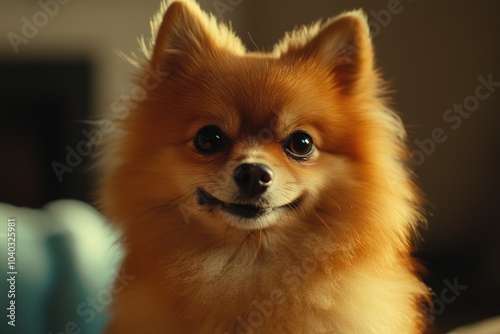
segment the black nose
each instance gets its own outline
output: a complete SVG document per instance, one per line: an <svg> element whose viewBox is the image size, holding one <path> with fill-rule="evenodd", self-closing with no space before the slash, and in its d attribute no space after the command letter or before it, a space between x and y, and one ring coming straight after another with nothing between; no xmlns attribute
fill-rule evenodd
<svg viewBox="0 0 500 334"><path fill-rule="evenodd" d="M271 169L267 166L262 164L252 163L245 163L238 166L235 170L233 174L234 179L236 183L245 195L252 197L259 195L265 192L272 182L273 177L273 173Z"/></svg>

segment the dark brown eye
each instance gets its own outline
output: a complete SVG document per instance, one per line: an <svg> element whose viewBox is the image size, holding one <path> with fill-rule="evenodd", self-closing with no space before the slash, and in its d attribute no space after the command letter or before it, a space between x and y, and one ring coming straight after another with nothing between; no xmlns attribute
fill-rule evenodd
<svg viewBox="0 0 500 334"><path fill-rule="evenodd" d="M206 154L212 154L217 152L224 147L227 143L227 139L225 135L222 130L218 127L213 125L209 125L204 127L199 130L194 140L194 145L197 150L201 153Z"/></svg>
<svg viewBox="0 0 500 334"><path fill-rule="evenodd" d="M313 153L314 149L313 141L311 136L307 132L303 131L296 131L290 135L289 139L286 141L284 149L292 158L301 160L309 157Z"/></svg>

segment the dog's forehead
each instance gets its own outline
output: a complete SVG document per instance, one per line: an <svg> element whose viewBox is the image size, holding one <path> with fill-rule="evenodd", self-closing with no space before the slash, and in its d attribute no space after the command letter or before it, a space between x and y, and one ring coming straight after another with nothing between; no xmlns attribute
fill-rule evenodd
<svg viewBox="0 0 500 334"><path fill-rule="evenodd" d="M242 57L227 63L229 64L220 70L221 79L216 94L220 95L219 102L222 106L218 112L224 113L222 117L228 116L237 118L239 125L238 132L254 135L267 131L273 131L277 130L278 125L284 122L289 123L293 120L301 117L300 113L291 113L290 106L298 103L308 93L301 89L301 80L305 80L303 69L280 63L279 59L259 57Z"/></svg>
<svg viewBox="0 0 500 334"><path fill-rule="evenodd" d="M206 60L203 67L197 67L187 76L181 79L182 87L189 86L189 90L183 89L177 101L186 101L179 110L189 109L190 113L175 113L176 117L188 117L193 124L193 131L207 124L213 124L219 126L232 138L243 136L255 137L268 136L282 137L299 128L316 122L330 109L322 87L329 84L318 85L317 81L322 79L316 72L300 64L285 63L278 59L270 57L246 57L229 57L221 59ZM172 94L178 95L179 87L175 82L171 87Z"/></svg>

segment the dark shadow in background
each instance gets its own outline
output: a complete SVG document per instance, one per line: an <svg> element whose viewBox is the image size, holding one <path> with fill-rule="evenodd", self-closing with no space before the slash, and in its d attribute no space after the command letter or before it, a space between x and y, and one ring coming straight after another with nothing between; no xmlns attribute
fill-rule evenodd
<svg viewBox="0 0 500 334"><path fill-rule="evenodd" d="M90 127L81 122L90 118L92 74L92 67L87 59L70 59L45 61L24 59L25 60L0 60L0 149L2 162L0 166L1 183L0 190L0 201L20 206L38 207L50 201L62 198L71 198L89 201L90 177L87 168L88 159L82 154L78 154L78 149L85 154L87 148L80 143L84 138L81 131ZM77 153L68 157L71 150ZM80 156L81 162L76 156Z"/></svg>

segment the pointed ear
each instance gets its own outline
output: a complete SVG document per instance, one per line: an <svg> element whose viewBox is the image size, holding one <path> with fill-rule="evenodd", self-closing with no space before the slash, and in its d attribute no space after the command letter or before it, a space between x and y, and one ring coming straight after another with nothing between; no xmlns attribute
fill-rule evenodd
<svg viewBox="0 0 500 334"><path fill-rule="evenodd" d="M310 59L324 65L330 72L337 87L344 93L351 93L359 89L366 89L365 84L369 84L373 87L375 83L371 79L375 78L373 66L373 53L370 33L366 17L363 12L359 10L345 13L329 21L319 29L314 27L307 31L290 36L284 42L285 51L281 57L290 57L298 59Z"/></svg>
<svg viewBox="0 0 500 334"><path fill-rule="evenodd" d="M171 62L177 63L185 61L190 57L203 56L218 51L223 50L242 55L246 51L240 39L234 35L230 28L223 24L218 22L215 17L204 12L194 0L170 0L168 5L163 4L162 10L154 17L151 23L155 42L150 55L151 65L154 66Z"/></svg>
<svg viewBox="0 0 500 334"><path fill-rule="evenodd" d="M197 4L191 1L175 1L168 6L163 16L159 15L153 19L152 25L159 25L157 30L156 39L151 58L151 63L155 65L159 64L163 59L169 55L177 55L184 56L188 54L195 54L204 51L208 51L212 46L211 40L206 30L206 25L207 15L201 10Z"/></svg>

